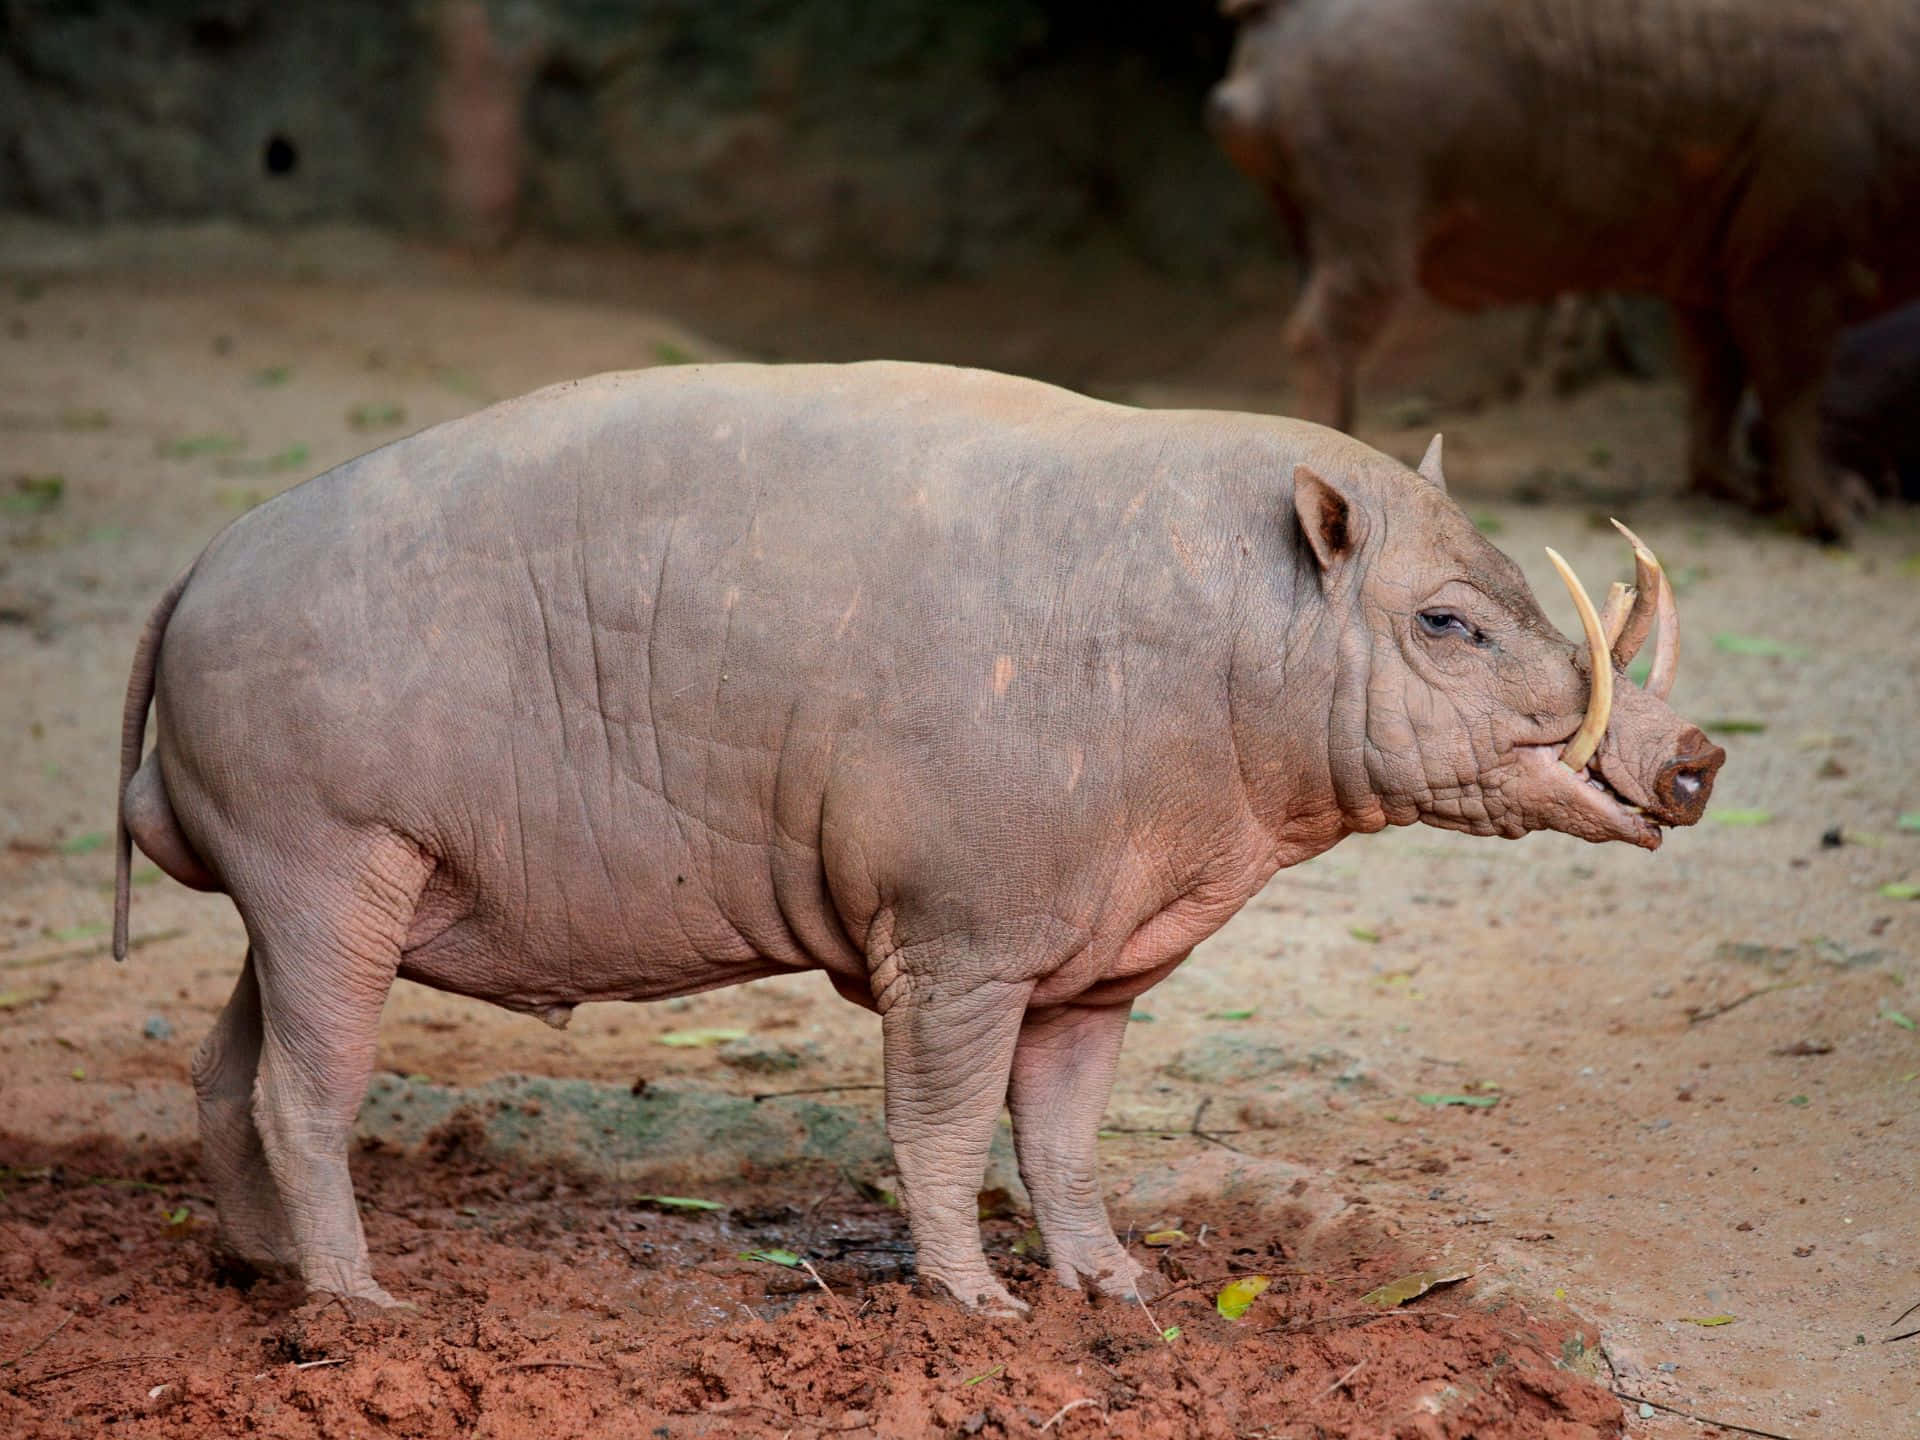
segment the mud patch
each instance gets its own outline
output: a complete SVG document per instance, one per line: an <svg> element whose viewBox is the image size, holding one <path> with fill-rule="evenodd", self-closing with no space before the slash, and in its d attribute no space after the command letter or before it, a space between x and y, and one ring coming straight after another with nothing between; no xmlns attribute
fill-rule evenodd
<svg viewBox="0 0 1920 1440"><path fill-rule="evenodd" d="M1158 1266L1166 1292L1150 1307L1092 1300L1056 1286L1039 1256L1015 1253L1032 1220L1008 1209L983 1222L993 1261L1035 1313L1025 1320L976 1318L916 1289L904 1219L828 1163L805 1159L728 1184L722 1210L684 1214L641 1201L628 1184L551 1162L500 1165L471 1106L436 1125L420 1148L365 1144L354 1166L378 1274L419 1309L385 1316L305 1300L292 1282L233 1273L218 1259L210 1208L192 1151L95 1142L56 1150L0 1139L0 1363L0 1431L16 1436L258 1434L272 1436L632 1436L1009 1435L1594 1438L1621 1433L1619 1406L1561 1362L1591 1343L1568 1319L1480 1306L1459 1289L1382 1317L1362 1311L1355 1299L1411 1259L1361 1208L1316 1226L1303 1208L1276 1209L1228 1186L1184 1217L1207 1244L1136 1253ZM1275 1282L1238 1324L1217 1315L1212 1297L1232 1274L1269 1273ZM819 1276L742 1255L775 1247L809 1259Z"/></svg>

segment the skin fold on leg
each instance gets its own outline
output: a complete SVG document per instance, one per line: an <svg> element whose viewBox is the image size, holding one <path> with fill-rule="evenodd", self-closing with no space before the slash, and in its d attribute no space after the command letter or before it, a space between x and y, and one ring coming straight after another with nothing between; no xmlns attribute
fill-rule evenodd
<svg viewBox="0 0 1920 1440"><path fill-rule="evenodd" d="M1027 1310L993 1275L984 1256L978 1220L978 1199L995 1127L1006 1099L1014 1051L1031 984L992 981L948 988L932 976L966 970L933 963L915 980L896 982L884 992L882 1020L886 1127L894 1152L921 1278L941 1284L966 1306L1016 1314Z"/></svg>
<svg viewBox="0 0 1920 1440"><path fill-rule="evenodd" d="M1010 1095L1018 1160L1055 1277L1077 1290L1085 1277L1103 1294L1132 1299L1138 1294L1143 1267L1119 1245L1103 1202L1097 1168L1098 1131L1107 1103L1132 1003L1113 1005L1056 1007L1029 1013L1021 1025L1013 1061Z"/></svg>

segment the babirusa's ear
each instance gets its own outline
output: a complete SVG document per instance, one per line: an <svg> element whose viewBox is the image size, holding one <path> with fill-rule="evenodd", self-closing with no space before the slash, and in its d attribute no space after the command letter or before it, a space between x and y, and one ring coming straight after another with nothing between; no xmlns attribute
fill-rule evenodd
<svg viewBox="0 0 1920 1440"><path fill-rule="evenodd" d="M1364 537L1364 520L1359 511L1342 492L1303 463L1295 467L1293 474L1294 505L1303 533L1323 573L1330 572L1357 552Z"/></svg>
<svg viewBox="0 0 1920 1440"><path fill-rule="evenodd" d="M1442 435L1436 432L1417 468L1417 473L1444 493L1446 489L1446 484L1442 469Z"/></svg>

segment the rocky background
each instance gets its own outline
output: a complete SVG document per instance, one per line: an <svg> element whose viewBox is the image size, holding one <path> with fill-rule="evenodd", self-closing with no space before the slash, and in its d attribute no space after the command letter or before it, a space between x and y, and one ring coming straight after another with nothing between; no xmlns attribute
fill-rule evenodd
<svg viewBox="0 0 1920 1440"><path fill-rule="evenodd" d="M1224 67L1231 32L1208 0L1108 5L1095 0L784 0L189 0L0 0L0 208L86 221L231 217L277 225L355 219L488 249L524 232L671 247L721 247L786 263L852 262L917 274L974 273L998 261L1089 246L1118 248L1172 273L1201 280L1276 239L1260 199L1215 149L1200 118L1202 96Z"/></svg>

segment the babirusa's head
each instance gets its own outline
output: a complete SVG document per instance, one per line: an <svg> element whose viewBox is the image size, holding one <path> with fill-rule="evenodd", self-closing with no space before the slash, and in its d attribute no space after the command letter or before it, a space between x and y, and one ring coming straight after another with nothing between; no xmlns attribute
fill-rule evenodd
<svg viewBox="0 0 1920 1440"><path fill-rule="evenodd" d="M1671 583L1650 550L1621 525L1637 561L1634 585L1616 584L1598 609L1559 554L1547 551L1581 614L1582 636L1572 643L1549 622L1515 564L1487 540L1445 492L1438 436L1416 473L1385 463L1336 475L1299 465L1293 478L1295 512L1338 644L1332 709L1331 770L1342 810L1363 825L1421 822L1476 834L1514 837L1542 829L1657 848L1665 827L1693 824L1703 812L1725 752L1667 706L1679 658L1679 628ZM1644 686L1629 680L1625 669L1650 639L1651 665Z"/></svg>

